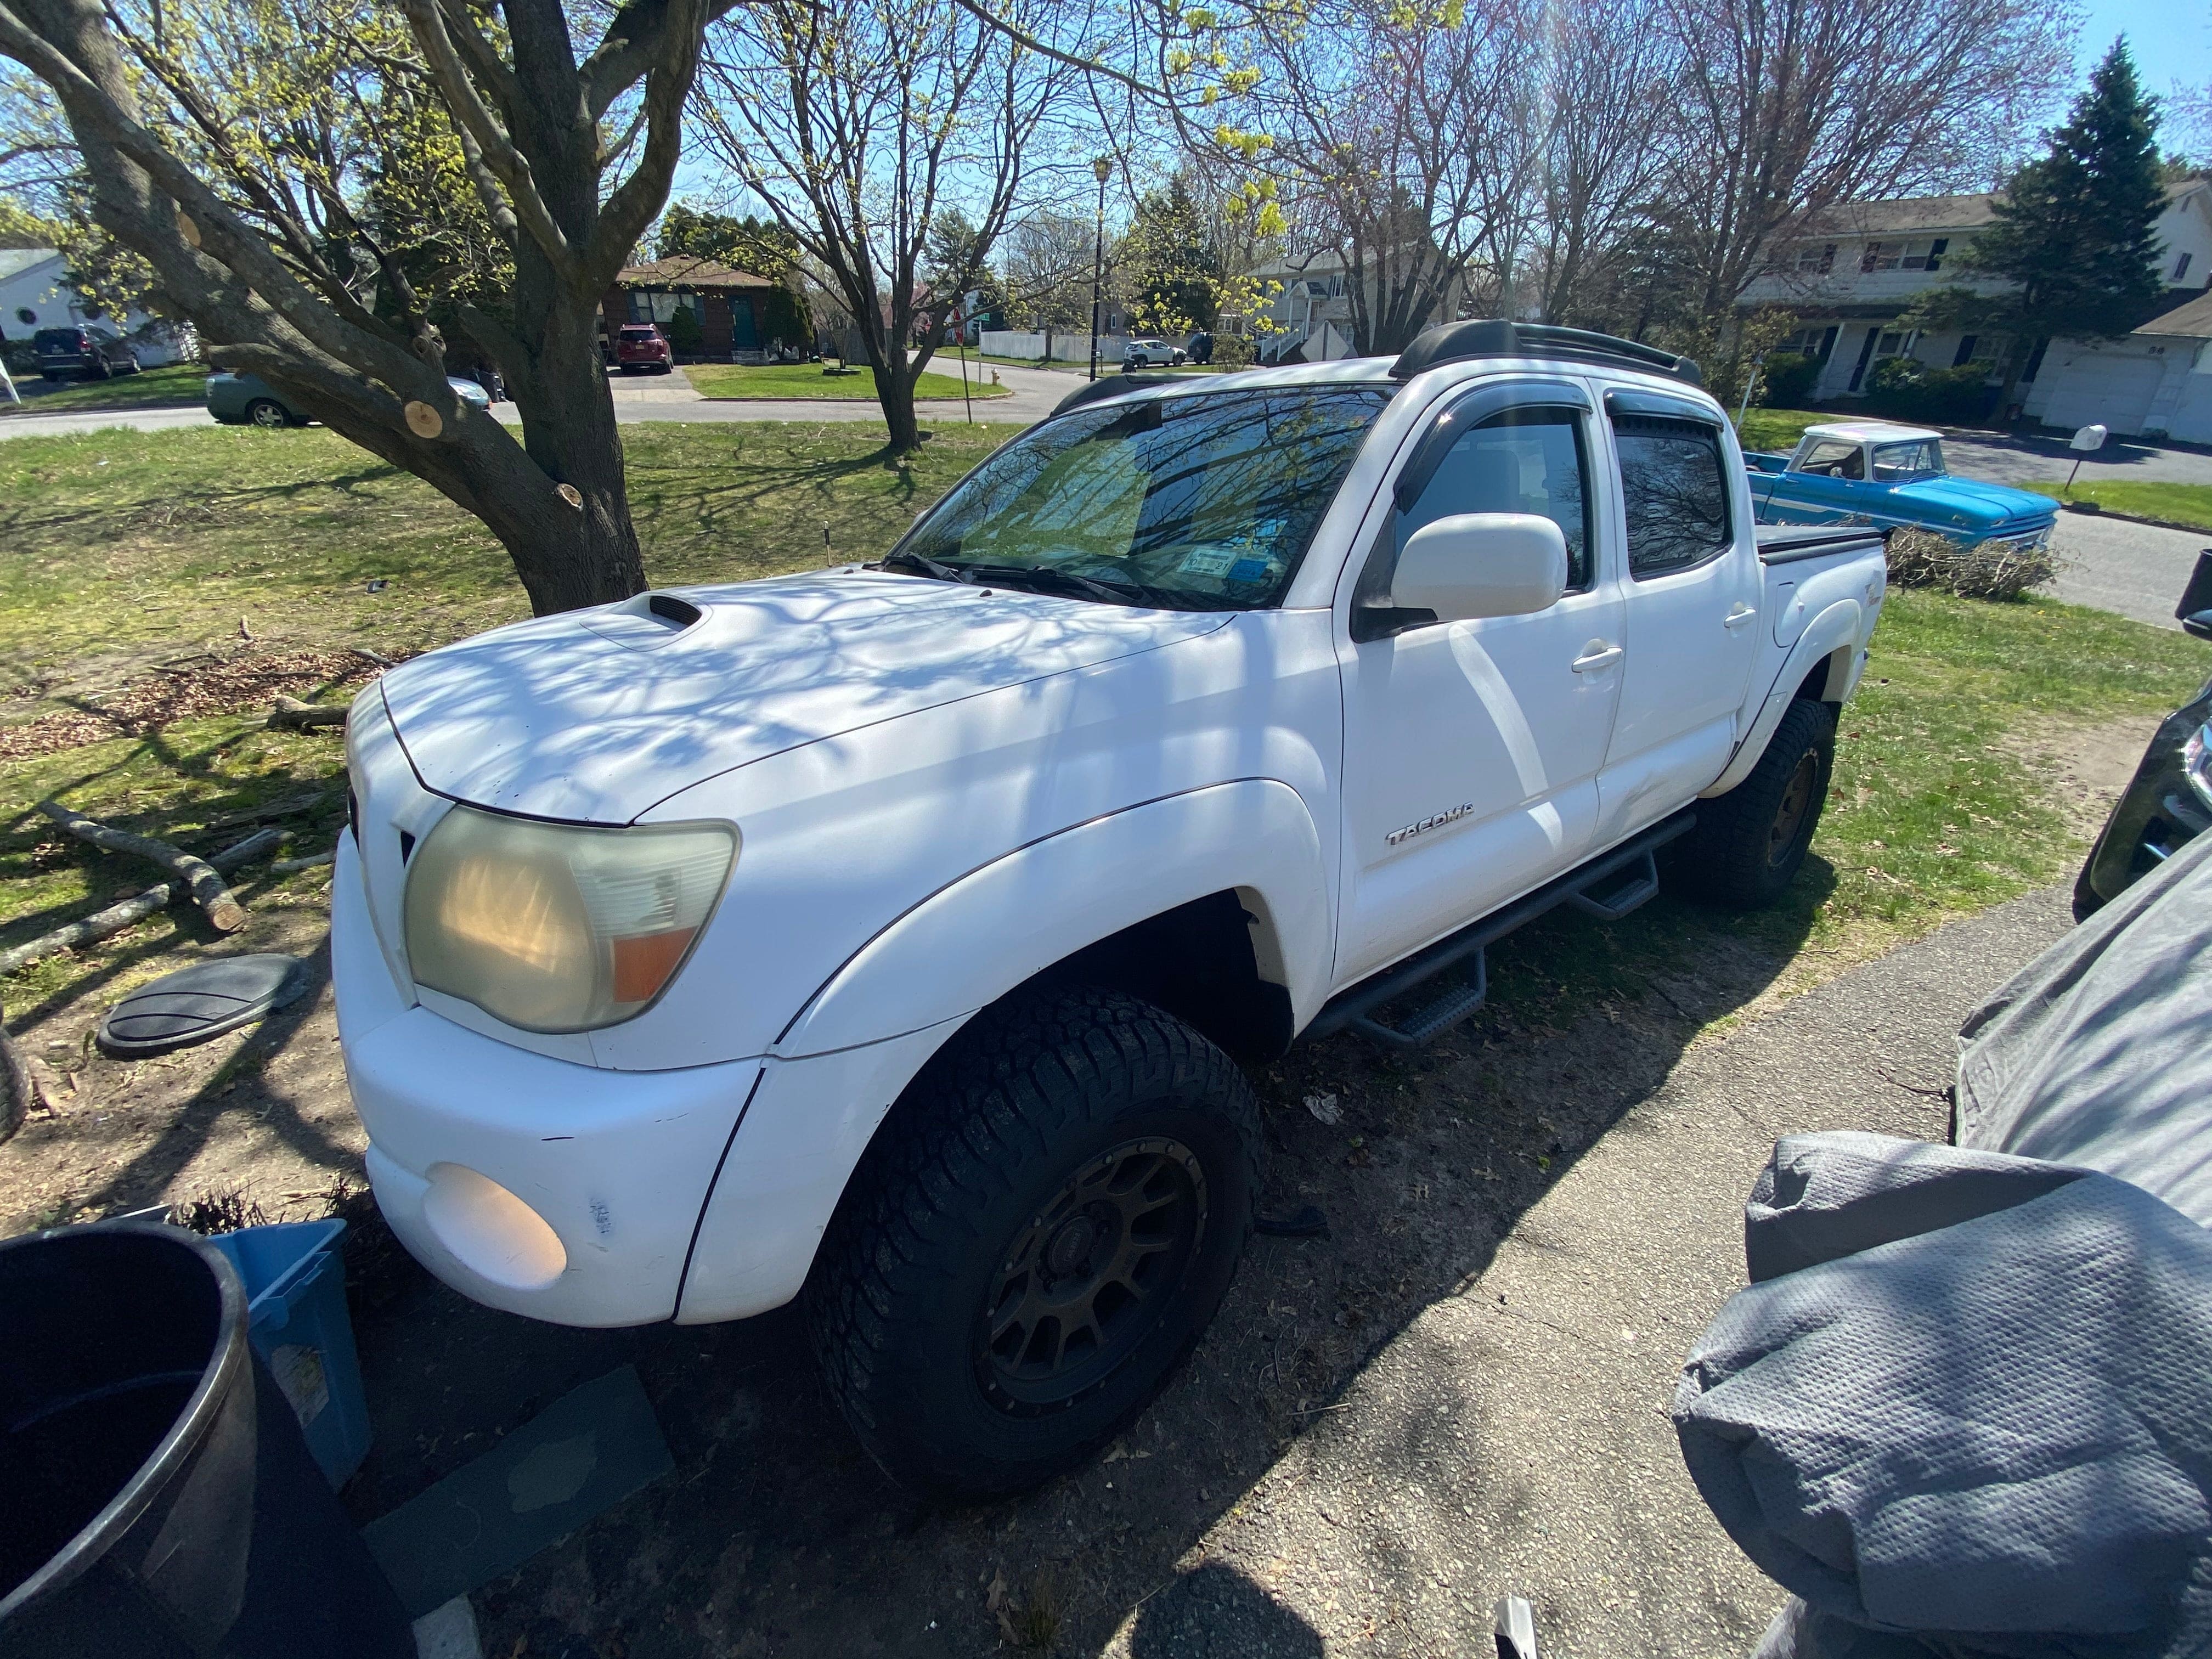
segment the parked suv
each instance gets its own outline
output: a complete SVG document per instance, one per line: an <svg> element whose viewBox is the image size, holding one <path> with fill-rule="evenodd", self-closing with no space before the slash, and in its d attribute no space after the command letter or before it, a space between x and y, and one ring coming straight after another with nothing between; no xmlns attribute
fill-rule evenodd
<svg viewBox="0 0 2212 1659"><path fill-rule="evenodd" d="M1796 876L1827 794L1838 709L1857 685L1886 588L1880 532L1757 527L1736 437L1688 361L1599 335L1489 320L1431 329L1400 356L1158 382L1091 381L959 482L877 563L669 592L517 623L410 660L362 696L348 729L353 806L333 884L332 958L342 1045L380 1206L408 1249L447 1283L493 1307L581 1327L738 1320L803 1297L826 1386L883 1467L915 1487L974 1496L1022 1489L1085 1457L1130 1421L1206 1328L1254 1227L1264 1137L1243 1061L1334 1030L1400 1047L1431 1040L1481 1005L1486 945L1556 904L1622 916L1658 890L1657 848L1680 840L1687 878L1721 904L1764 904Z"/></svg>
<svg viewBox="0 0 2212 1659"><path fill-rule="evenodd" d="M627 325L620 328L615 340L615 362L621 373L627 374L649 371L662 374L672 372L672 351L669 343L653 325Z"/></svg>
<svg viewBox="0 0 2212 1659"><path fill-rule="evenodd" d="M1187 361L1184 349L1158 339L1133 339L1125 346L1124 369L1158 366L1180 366Z"/></svg>
<svg viewBox="0 0 2212 1659"><path fill-rule="evenodd" d="M66 379L103 380L119 374L134 374L141 367L133 347L112 331L84 325L40 329L33 338L42 377L52 381Z"/></svg>

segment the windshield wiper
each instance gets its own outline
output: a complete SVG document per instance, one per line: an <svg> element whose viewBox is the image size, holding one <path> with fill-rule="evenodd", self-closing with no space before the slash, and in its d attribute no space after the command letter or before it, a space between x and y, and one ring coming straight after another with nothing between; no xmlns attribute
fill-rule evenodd
<svg viewBox="0 0 2212 1659"><path fill-rule="evenodd" d="M1028 586L1085 597L1112 604L1171 610L1234 608L1203 603L1207 596L1165 590L1144 584L1082 575L1054 567L964 564L957 568L967 580L990 582L1006 586Z"/></svg>
<svg viewBox="0 0 2212 1659"><path fill-rule="evenodd" d="M909 550L895 550L883 556L877 567L882 569L906 569L939 580L961 582L968 580L961 568L947 565Z"/></svg>

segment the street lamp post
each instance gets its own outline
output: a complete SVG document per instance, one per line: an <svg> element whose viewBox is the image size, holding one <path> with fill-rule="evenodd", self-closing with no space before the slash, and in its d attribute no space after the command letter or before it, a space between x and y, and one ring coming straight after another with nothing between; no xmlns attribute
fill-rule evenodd
<svg viewBox="0 0 2212 1659"><path fill-rule="evenodd" d="M1103 211L1106 186L1114 168L1110 157L1100 156L1091 165L1099 186L1094 259L1093 304L1091 313L1090 379L1095 381L1098 374L1103 272Z"/></svg>

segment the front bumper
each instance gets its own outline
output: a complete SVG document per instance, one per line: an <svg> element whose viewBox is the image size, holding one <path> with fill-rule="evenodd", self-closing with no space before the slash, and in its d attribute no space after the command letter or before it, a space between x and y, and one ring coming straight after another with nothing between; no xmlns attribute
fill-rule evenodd
<svg viewBox="0 0 2212 1659"><path fill-rule="evenodd" d="M756 1060L652 1073L610 1071L533 1054L470 1030L402 998L373 933L351 835L343 837L333 884L332 967L342 1048L356 1108L372 1142L366 1161L380 1209L405 1248L442 1280L487 1305L560 1323L600 1328L648 1322L673 1316L693 1236L743 1108L762 1071ZM558 1240L558 1255L532 1248L532 1214ZM528 1211L503 1211L473 1176L497 1184Z"/></svg>
<svg viewBox="0 0 2212 1659"><path fill-rule="evenodd" d="M2208 684L2197 697L2162 723L2148 744L2132 781L2115 805L2077 879L2074 902L2076 918L2085 916L2113 898L2191 840L2212 829L2212 811L2192 784L2186 769L2185 753L2191 738L2212 719L2212 684Z"/></svg>

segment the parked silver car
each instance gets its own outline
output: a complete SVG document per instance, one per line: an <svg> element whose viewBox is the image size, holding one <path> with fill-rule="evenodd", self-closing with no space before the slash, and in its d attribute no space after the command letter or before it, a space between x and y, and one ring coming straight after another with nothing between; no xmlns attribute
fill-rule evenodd
<svg viewBox="0 0 2212 1659"><path fill-rule="evenodd" d="M1123 367L1125 370L1147 367L1183 365L1188 358L1184 349L1157 338L1141 338L1130 340L1125 349Z"/></svg>

